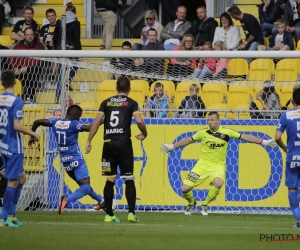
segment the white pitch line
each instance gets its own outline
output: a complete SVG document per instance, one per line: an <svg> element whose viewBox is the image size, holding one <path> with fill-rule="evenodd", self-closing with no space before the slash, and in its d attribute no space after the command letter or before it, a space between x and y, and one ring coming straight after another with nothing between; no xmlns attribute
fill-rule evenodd
<svg viewBox="0 0 300 250"><path fill-rule="evenodd" d="M290 229L295 230L299 230L299 228L287 227L288 228L283 228L257 227L249 227L229 226L212 226L202 225L204 226L198 225L200 226L194 226L194 228L218 228L245 229L258 229L279 230L285 230ZM98 223L83 223L73 222L75 223L69 222L29 222L27 220L25 225L28 223L28 224L49 225L68 225L72 226L73 225L90 226L94 226L103 225L102 221ZM157 227L161 227L166 226L164 227L169 227L169 225L159 224L155 224L135 223L130 223L126 221L125 223L105 223L105 225L109 225L111 224L119 226L138 226ZM172 227L187 227L191 228L191 227L190 223L186 225L172 225Z"/></svg>

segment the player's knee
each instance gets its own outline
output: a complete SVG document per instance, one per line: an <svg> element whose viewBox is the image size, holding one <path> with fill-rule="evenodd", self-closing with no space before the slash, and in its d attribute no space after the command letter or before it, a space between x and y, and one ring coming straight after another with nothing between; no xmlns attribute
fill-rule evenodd
<svg viewBox="0 0 300 250"><path fill-rule="evenodd" d="M189 192L192 188L191 187L183 186L181 191L182 191L183 194L185 194Z"/></svg>
<svg viewBox="0 0 300 250"><path fill-rule="evenodd" d="M88 184L83 184L85 185L81 185L81 187L82 191L86 194L89 194L91 190L91 186Z"/></svg>
<svg viewBox="0 0 300 250"><path fill-rule="evenodd" d="M220 189L223 185L223 183L222 182L218 182L213 184L215 188Z"/></svg>

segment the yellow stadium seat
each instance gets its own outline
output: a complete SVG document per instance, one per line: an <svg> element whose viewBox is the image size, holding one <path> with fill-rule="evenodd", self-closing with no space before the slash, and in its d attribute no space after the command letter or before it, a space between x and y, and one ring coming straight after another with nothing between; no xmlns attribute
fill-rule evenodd
<svg viewBox="0 0 300 250"><path fill-rule="evenodd" d="M280 82L288 82L297 81L298 77L298 69L299 71L298 60L296 59L283 59L279 61L276 66L275 77L275 81Z"/></svg>
<svg viewBox="0 0 300 250"><path fill-rule="evenodd" d="M150 91L151 93L149 93L150 96L154 94L151 94L154 93L154 87L155 83L159 82L163 84L164 90L166 94L167 94L170 99L172 99L174 97L175 93L175 85L173 81L167 80L159 80L157 81L152 83L150 87Z"/></svg>
<svg viewBox="0 0 300 250"><path fill-rule="evenodd" d="M9 46L13 44L14 42L14 40L11 40L10 35L0 35L0 44L4 46Z"/></svg>
<svg viewBox="0 0 300 250"><path fill-rule="evenodd" d="M269 47L269 39L265 37L264 38L264 45L267 47Z"/></svg>
<svg viewBox="0 0 300 250"><path fill-rule="evenodd" d="M275 73L275 65L273 60L271 59L260 58L253 60L250 64L250 70L253 69L266 69L270 71L273 76Z"/></svg>
<svg viewBox="0 0 300 250"><path fill-rule="evenodd" d="M209 83L209 82L204 84L202 89L201 96L202 99L206 107L216 103L221 103L224 101L224 97L225 97L227 93L228 92L224 90L224 86L223 84Z"/></svg>
<svg viewBox="0 0 300 250"><path fill-rule="evenodd" d="M232 109L238 105L242 104L246 104L249 105L251 96L252 96L251 91L252 93L251 88L247 87L249 86L234 85L230 85L229 90L227 94L227 103L229 108Z"/></svg>
<svg viewBox="0 0 300 250"><path fill-rule="evenodd" d="M94 109L99 109L100 105L98 102L82 102L79 106L83 109L82 116L83 117L95 117L97 114L97 110ZM91 110L92 109L94 110Z"/></svg>
<svg viewBox="0 0 300 250"><path fill-rule="evenodd" d="M232 118L235 119L251 119L249 111L250 107L250 106L251 105L243 103L245 104L240 104L234 107L233 109L233 113Z"/></svg>
<svg viewBox="0 0 300 250"><path fill-rule="evenodd" d="M168 66L170 62L170 60L168 59L164 59L163 73L166 74Z"/></svg>
<svg viewBox="0 0 300 250"><path fill-rule="evenodd" d="M251 81L262 81L271 80L272 78L271 72L267 69L250 69L249 71L249 75L248 80Z"/></svg>
<svg viewBox="0 0 300 250"><path fill-rule="evenodd" d="M280 101L282 105L284 105L292 98L293 90L293 86L281 86L280 93L279 92L280 97Z"/></svg>
<svg viewBox="0 0 300 250"><path fill-rule="evenodd" d="M142 89L144 92L144 96L148 96L149 92L149 84L147 80L132 80L130 81L131 87L131 89Z"/></svg>
<svg viewBox="0 0 300 250"><path fill-rule="evenodd" d="M215 103L208 106L210 107L206 108L210 111L217 111L219 114L220 119L230 119L232 116L232 114L230 110L229 109L228 105L225 103ZM207 112L206 117L207 117L209 112Z"/></svg>
<svg viewBox="0 0 300 250"><path fill-rule="evenodd" d="M144 89L140 88L141 89L133 89L133 87L129 93L128 97L129 97L136 101L137 102L138 102L140 108L143 108L144 107L145 97L145 93Z"/></svg>
<svg viewBox="0 0 300 250"><path fill-rule="evenodd" d="M249 66L247 60L242 58L233 58L229 60L228 65L227 71L228 73L228 78L242 78L248 75L249 71Z"/></svg>
<svg viewBox="0 0 300 250"><path fill-rule="evenodd" d="M296 46L295 50L300 50L300 39L297 43L297 48Z"/></svg>
<svg viewBox="0 0 300 250"><path fill-rule="evenodd" d="M108 98L117 94L116 85L116 80L104 80L104 81L100 83L97 93L98 101L99 102L101 103L104 100Z"/></svg>

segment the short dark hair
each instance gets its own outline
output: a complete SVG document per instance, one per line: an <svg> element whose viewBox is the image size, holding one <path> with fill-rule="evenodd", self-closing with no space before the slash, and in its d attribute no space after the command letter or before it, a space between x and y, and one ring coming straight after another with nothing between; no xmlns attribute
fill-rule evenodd
<svg viewBox="0 0 300 250"><path fill-rule="evenodd" d="M219 120L219 115L217 111L210 111L208 114L208 116L216 115Z"/></svg>
<svg viewBox="0 0 300 250"><path fill-rule="evenodd" d="M14 86L16 81L15 79L15 75L14 71L10 70L4 70L6 71L2 71L1 76L1 78L2 84L5 89L8 88L12 87Z"/></svg>
<svg viewBox="0 0 300 250"><path fill-rule="evenodd" d="M241 10L236 6L233 6L231 7L226 11L231 15L238 15L242 14Z"/></svg>
<svg viewBox="0 0 300 250"><path fill-rule="evenodd" d="M234 25L233 21L230 15L226 12L225 12L221 14L220 17L220 27L222 27L221 19L223 18L227 18L225 19L229 20L229 25L232 26Z"/></svg>
<svg viewBox="0 0 300 250"><path fill-rule="evenodd" d="M34 13L34 9L30 6L24 6L23 11L23 15L27 9L28 10L32 11L33 15Z"/></svg>
<svg viewBox="0 0 300 250"><path fill-rule="evenodd" d="M157 30L153 28L150 28L147 32L147 36L149 33L149 31L154 31L156 34L157 36Z"/></svg>
<svg viewBox="0 0 300 250"><path fill-rule="evenodd" d="M293 92L292 98L294 102L296 105L300 105L300 88L296 88Z"/></svg>
<svg viewBox="0 0 300 250"><path fill-rule="evenodd" d="M27 30L32 30L32 31L35 36L35 33L33 29L34 28L29 27L24 30L24 34L27 33Z"/></svg>
<svg viewBox="0 0 300 250"><path fill-rule="evenodd" d="M52 13L54 13L56 16L56 11L54 9L50 8L48 9L47 9L45 14L47 17L47 14Z"/></svg>
<svg viewBox="0 0 300 250"><path fill-rule="evenodd" d="M200 8L202 8L206 10L206 6L204 5L200 5L196 7L196 10Z"/></svg>
<svg viewBox="0 0 300 250"><path fill-rule="evenodd" d="M128 78L123 76L121 76L117 81L117 91L120 92L125 92L125 93L129 92L130 88L130 82Z"/></svg>
<svg viewBox="0 0 300 250"><path fill-rule="evenodd" d="M128 41L124 41L122 44L122 48L123 46L127 46L131 48L132 48L132 44Z"/></svg>
<svg viewBox="0 0 300 250"><path fill-rule="evenodd" d="M76 105L71 105L67 110L67 115L69 116L73 116L79 114L79 112L82 113L82 108L80 106Z"/></svg>

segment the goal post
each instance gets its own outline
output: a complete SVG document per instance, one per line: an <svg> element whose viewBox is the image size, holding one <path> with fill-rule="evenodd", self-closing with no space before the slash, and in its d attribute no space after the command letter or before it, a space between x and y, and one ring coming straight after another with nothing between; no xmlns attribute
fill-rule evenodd
<svg viewBox="0 0 300 250"><path fill-rule="evenodd" d="M132 91L129 96L137 100L150 135L142 143L133 137L139 133L133 119L132 138L134 150L135 181L137 189L137 208L141 211L184 211L187 202L182 198L181 185L187 174L201 156L201 142L173 151L167 155L163 155L159 150L161 143L173 143L206 127L206 113L215 110L219 111L222 125L246 134L254 135L264 139L274 138L279 117L286 105L291 98L292 90L298 83L300 68L300 51L277 52L265 51L261 52L237 51L62 51L27 51L1 50L1 69L12 68L16 71L23 88L35 89L35 96L31 103L26 103L24 108L35 109L44 109L45 118L60 116L64 106L71 105L63 99L71 100L83 108L82 121L87 124L92 123L101 102L109 96L116 94L116 79L121 75L130 78ZM272 149L238 140L230 139L226 161L226 180L219 196L210 205L209 209L214 212L245 213L273 213L278 214L289 213L289 206L284 183L285 153L277 147ZM68 195L77 188L77 184L69 178L65 172L61 174L61 167L55 137L51 129L43 129L44 144L37 145L35 154L43 152L42 170L31 168L26 170L34 179L25 185L25 191L18 209L45 209L54 210L58 208L61 193ZM103 127L101 126L93 142L93 150L89 155L84 155L91 178L91 184L96 192L102 195L105 180L101 175L101 161L103 138ZM160 110L166 113L164 118L148 117L147 111L154 111L154 108L145 108L144 103L155 94L153 84L158 81L162 83L169 102L167 107ZM228 59L226 68L218 78L213 75L216 69L211 69L211 75L200 79L194 75L194 71L199 67L200 59L215 58L216 65L222 58ZM258 99L265 86L275 88L278 104L277 108L271 111L263 110L262 104ZM34 76L37 85L30 86L30 76L20 73L20 64L11 58L22 58L35 60L38 70L27 72ZM198 93L205 105L205 110L187 105L180 108L183 99L190 94L191 85L199 87ZM117 179L115 187L115 197L118 209L127 209L123 180ZM97 203L87 196L76 202L68 204L68 209L90 210ZM207 181L192 191L199 206L203 202L210 186L210 181ZM67 89L61 93L65 98L56 99L57 89L69 80L72 73L72 92ZM194 65L183 72L181 68L170 64L191 61ZM79 141L83 152L88 134L80 132ZM59 75L61 66L66 69L65 79ZM32 152L26 149L25 158L30 159ZM125 59L118 66L113 59ZM31 127L33 120L28 118L26 126ZM251 109L253 103L258 109Z"/></svg>

